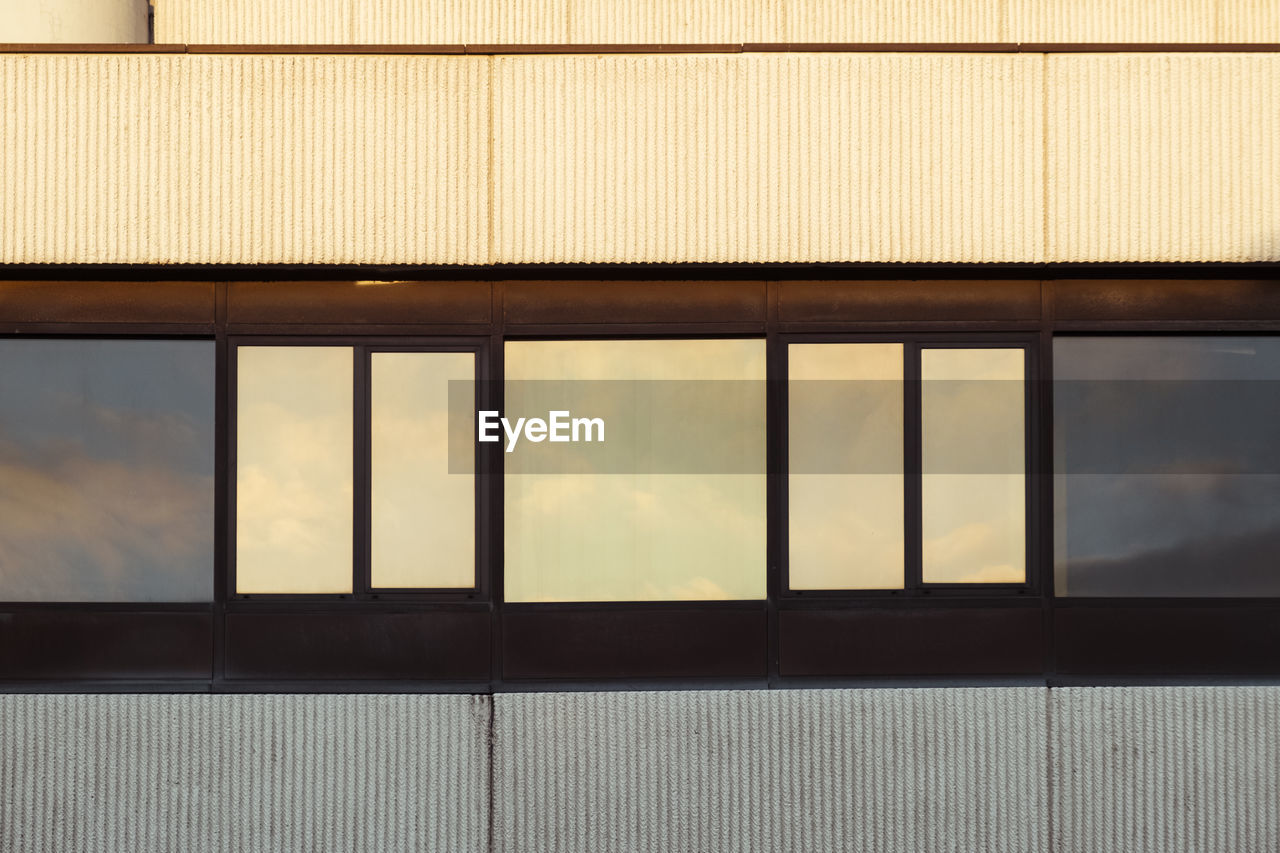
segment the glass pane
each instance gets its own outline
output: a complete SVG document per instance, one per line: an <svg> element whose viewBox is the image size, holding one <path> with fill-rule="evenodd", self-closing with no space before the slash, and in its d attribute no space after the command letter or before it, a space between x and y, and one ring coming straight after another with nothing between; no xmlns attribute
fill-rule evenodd
<svg viewBox="0 0 1280 853"><path fill-rule="evenodd" d="M791 589L901 589L904 582L903 345L899 343L864 344L793 344L788 347L789 410L788 443L789 584Z"/></svg>
<svg viewBox="0 0 1280 853"><path fill-rule="evenodd" d="M1064 337L1054 341L1055 388L1055 587L1060 596L1280 596L1276 556L1280 551L1280 442L1276 442L1276 424L1280 422L1280 338L1270 337Z"/></svg>
<svg viewBox="0 0 1280 853"><path fill-rule="evenodd" d="M16 601L208 601L212 596L214 530L214 343L205 341L0 340L0 599Z"/></svg>
<svg viewBox="0 0 1280 853"><path fill-rule="evenodd" d="M1025 581L1025 503L1025 355L1021 348L924 348L921 352L922 404L922 580L927 583L1021 583Z"/></svg>
<svg viewBox="0 0 1280 853"><path fill-rule="evenodd" d="M467 380L455 387L454 404L474 413L474 353L384 353L371 354L372 438L371 499L371 581L374 588L413 588L474 587L475 568L475 482L473 473L449 473L450 380Z"/></svg>
<svg viewBox="0 0 1280 853"><path fill-rule="evenodd" d="M765 348L763 340L508 341L505 348L508 418L517 391L529 400L537 395L522 381L567 380L587 407L563 406L586 417L593 399L605 410L627 412L625 418L606 418L605 447L611 447L607 469L590 468L589 444L560 444L552 448L575 454L580 473L535 472L514 474L509 460L505 480L505 594L508 601L580 601L704 599L757 599L765 597ZM697 417L670 401L685 398L690 406L699 406L699 397L731 397L735 387L743 405L724 408L701 406ZM741 454L737 467L687 473L702 457L724 460L726 446ZM625 407L618 402L655 397L669 404ZM666 461L689 460L684 472ZM625 458L633 461L629 470L617 466Z"/></svg>
<svg viewBox="0 0 1280 853"><path fill-rule="evenodd" d="M291 347L249 346L238 347L236 575L238 593L350 593L352 588L353 436L353 350L346 347Z"/></svg>

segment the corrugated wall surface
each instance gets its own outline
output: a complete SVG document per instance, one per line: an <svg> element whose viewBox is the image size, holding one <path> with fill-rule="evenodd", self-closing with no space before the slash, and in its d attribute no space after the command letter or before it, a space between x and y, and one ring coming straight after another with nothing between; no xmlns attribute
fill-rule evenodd
<svg viewBox="0 0 1280 853"><path fill-rule="evenodd" d="M171 263L393 263L414 259L442 263L484 263L488 258L488 59L479 57L62 55L0 56L0 96L6 112L0 142L0 262Z"/></svg>
<svg viewBox="0 0 1280 853"><path fill-rule="evenodd" d="M1056 55L1048 56L1048 139L1047 144L1048 258L1066 261L1251 261L1280 259L1280 54Z"/></svg>
<svg viewBox="0 0 1280 853"><path fill-rule="evenodd" d="M490 704L487 697L448 696L0 695L0 848L8 853L96 851L447 851L459 853L488 850Z"/></svg>
<svg viewBox="0 0 1280 853"><path fill-rule="evenodd" d="M1167 688L1057 689L1051 691L1054 810L1054 850L1063 853L1122 851L1129 853L1191 853L1195 851L1231 851L1235 853L1269 853L1280 849L1280 689L1255 687Z"/></svg>
<svg viewBox="0 0 1280 853"><path fill-rule="evenodd" d="M1041 688L1005 688L529 694L470 696L0 695L0 850L13 853L287 850L605 853L612 851L964 851L1180 853L1275 853L1280 843L1280 687Z"/></svg>
<svg viewBox="0 0 1280 853"><path fill-rule="evenodd" d="M155 0L156 42L269 44L376 43L390 44L595 43L887 42L1262 42L1280 39L1280 0L912 0L619 0L495 0L419 2L400 0Z"/></svg>
<svg viewBox="0 0 1280 853"><path fill-rule="evenodd" d="M783 851L864 850L887 851L1034 851L1047 849L1046 692L1044 688L771 692L703 692L495 695L495 850L500 851Z"/></svg>
<svg viewBox="0 0 1280 853"><path fill-rule="evenodd" d="M1041 258L1041 58L1036 56L843 54L662 57L495 57L494 256L495 262L894 261L996 261Z"/></svg>
<svg viewBox="0 0 1280 853"><path fill-rule="evenodd" d="M809 54L545 56L29 55L0 55L0 94L7 116L0 135L0 263L289 263L460 264L569 262L956 261L1268 261L1280 253L1280 54Z"/></svg>

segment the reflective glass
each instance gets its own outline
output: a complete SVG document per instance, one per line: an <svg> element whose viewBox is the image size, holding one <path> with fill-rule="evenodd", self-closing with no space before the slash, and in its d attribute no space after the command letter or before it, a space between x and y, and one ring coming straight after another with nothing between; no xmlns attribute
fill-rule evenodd
<svg viewBox="0 0 1280 853"><path fill-rule="evenodd" d="M475 356L468 352L376 352L371 354L371 583L374 588L418 588L473 587L475 574L475 477L470 471L449 473L450 380L466 380L455 385L454 405L473 413Z"/></svg>
<svg viewBox="0 0 1280 853"><path fill-rule="evenodd" d="M236 539L236 588L238 593L350 593L352 588L353 472L353 349L345 347L244 346L237 348Z"/></svg>
<svg viewBox="0 0 1280 853"><path fill-rule="evenodd" d="M578 401L589 407L594 394L602 410L626 413L621 421L606 417L604 473L592 473L588 444L536 445L560 452L574 474L527 467L514 474L515 461L508 461L505 479L505 594L508 601L588 601L706 599L759 599L765 596L765 345L758 340L517 341L504 346L508 417L518 394L532 409L517 414L546 416L546 394L530 383L548 379L577 384ZM736 404L723 407L701 405L699 390ZM707 458L717 461L715 471L688 472ZM668 403L627 407L625 401L652 398ZM697 415L668 401L686 399ZM596 413L570 409L575 416Z"/></svg>
<svg viewBox="0 0 1280 853"><path fill-rule="evenodd" d="M1280 549L1280 442L1275 441L1280 409L1280 338L1220 336L1061 337L1054 341L1055 586L1059 596L1280 596L1280 574L1275 561Z"/></svg>
<svg viewBox="0 0 1280 853"><path fill-rule="evenodd" d="M838 343L834 344L793 344L788 347L788 464L789 584L791 589L901 589L904 582L903 345L899 343Z"/></svg>
<svg viewBox="0 0 1280 853"><path fill-rule="evenodd" d="M19 601L208 601L212 596L214 531L214 343L206 341L28 340L0 340L0 599Z"/></svg>
<svg viewBox="0 0 1280 853"><path fill-rule="evenodd" d="M1021 348L922 348L921 353L922 483L922 578L925 583L1023 583L1026 577L1026 545L1025 354Z"/></svg>

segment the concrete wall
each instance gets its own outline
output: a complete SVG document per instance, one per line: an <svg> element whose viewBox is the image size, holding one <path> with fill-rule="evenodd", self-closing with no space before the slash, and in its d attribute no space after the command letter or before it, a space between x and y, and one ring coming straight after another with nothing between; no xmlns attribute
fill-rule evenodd
<svg viewBox="0 0 1280 853"><path fill-rule="evenodd" d="M500 851L835 851L1081 851L1262 853L1280 848L1280 688L1013 688L532 694L465 696L0 695L0 848L9 853L117 850Z"/></svg>
<svg viewBox="0 0 1280 853"><path fill-rule="evenodd" d="M149 5L147 0L0 0L0 43L147 43L149 39Z"/></svg>
<svg viewBox="0 0 1280 853"><path fill-rule="evenodd" d="M916 42L1263 42L1280 40L1280 0L780 0L495 0L416 2L412 0L156 0L156 41L182 43L313 44L336 43L412 44L575 43Z"/></svg>
<svg viewBox="0 0 1280 853"><path fill-rule="evenodd" d="M893 262L1280 261L1280 54L1237 54L775 54L630 56L0 55L0 97L8 112L0 136L0 263L275 263L472 264L571 262Z"/></svg>

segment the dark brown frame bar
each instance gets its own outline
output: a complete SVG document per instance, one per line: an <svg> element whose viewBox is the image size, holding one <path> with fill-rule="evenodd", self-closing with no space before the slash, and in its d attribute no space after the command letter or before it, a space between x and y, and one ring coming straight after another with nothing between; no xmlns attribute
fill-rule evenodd
<svg viewBox="0 0 1280 853"><path fill-rule="evenodd" d="M1280 333L1280 267L1272 265L1157 267L983 266L771 267L338 268L7 268L0 284L0 335L214 338L218 343L216 600L194 605L0 603L0 690L307 691L487 691L649 685L762 687L883 683L1125 683L1280 680L1280 599L1053 598L1051 488L1047 453L1035 457L1033 584L1026 593L981 589L915 596L788 596L781 585L782 473L785 388L773 382L769 392L769 577L765 602L503 605L500 571L492 574L487 596L367 600L238 600L228 597L230 340L242 336L380 345L448 339L488 340L490 375L502 375L502 342L508 338L616 336L762 336L775 374L784 341L811 336L917 336L936 340L1017 338L1033 344L1039 390L1049 388L1054 333ZM502 553L502 480L495 474L487 479L490 526L481 544L494 557ZM1049 447L1052 398L1047 393L1031 405L1033 446ZM404 285L360 287L356 279L412 279ZM496 457L481 461L487 473L501 470Z"/></svg>

